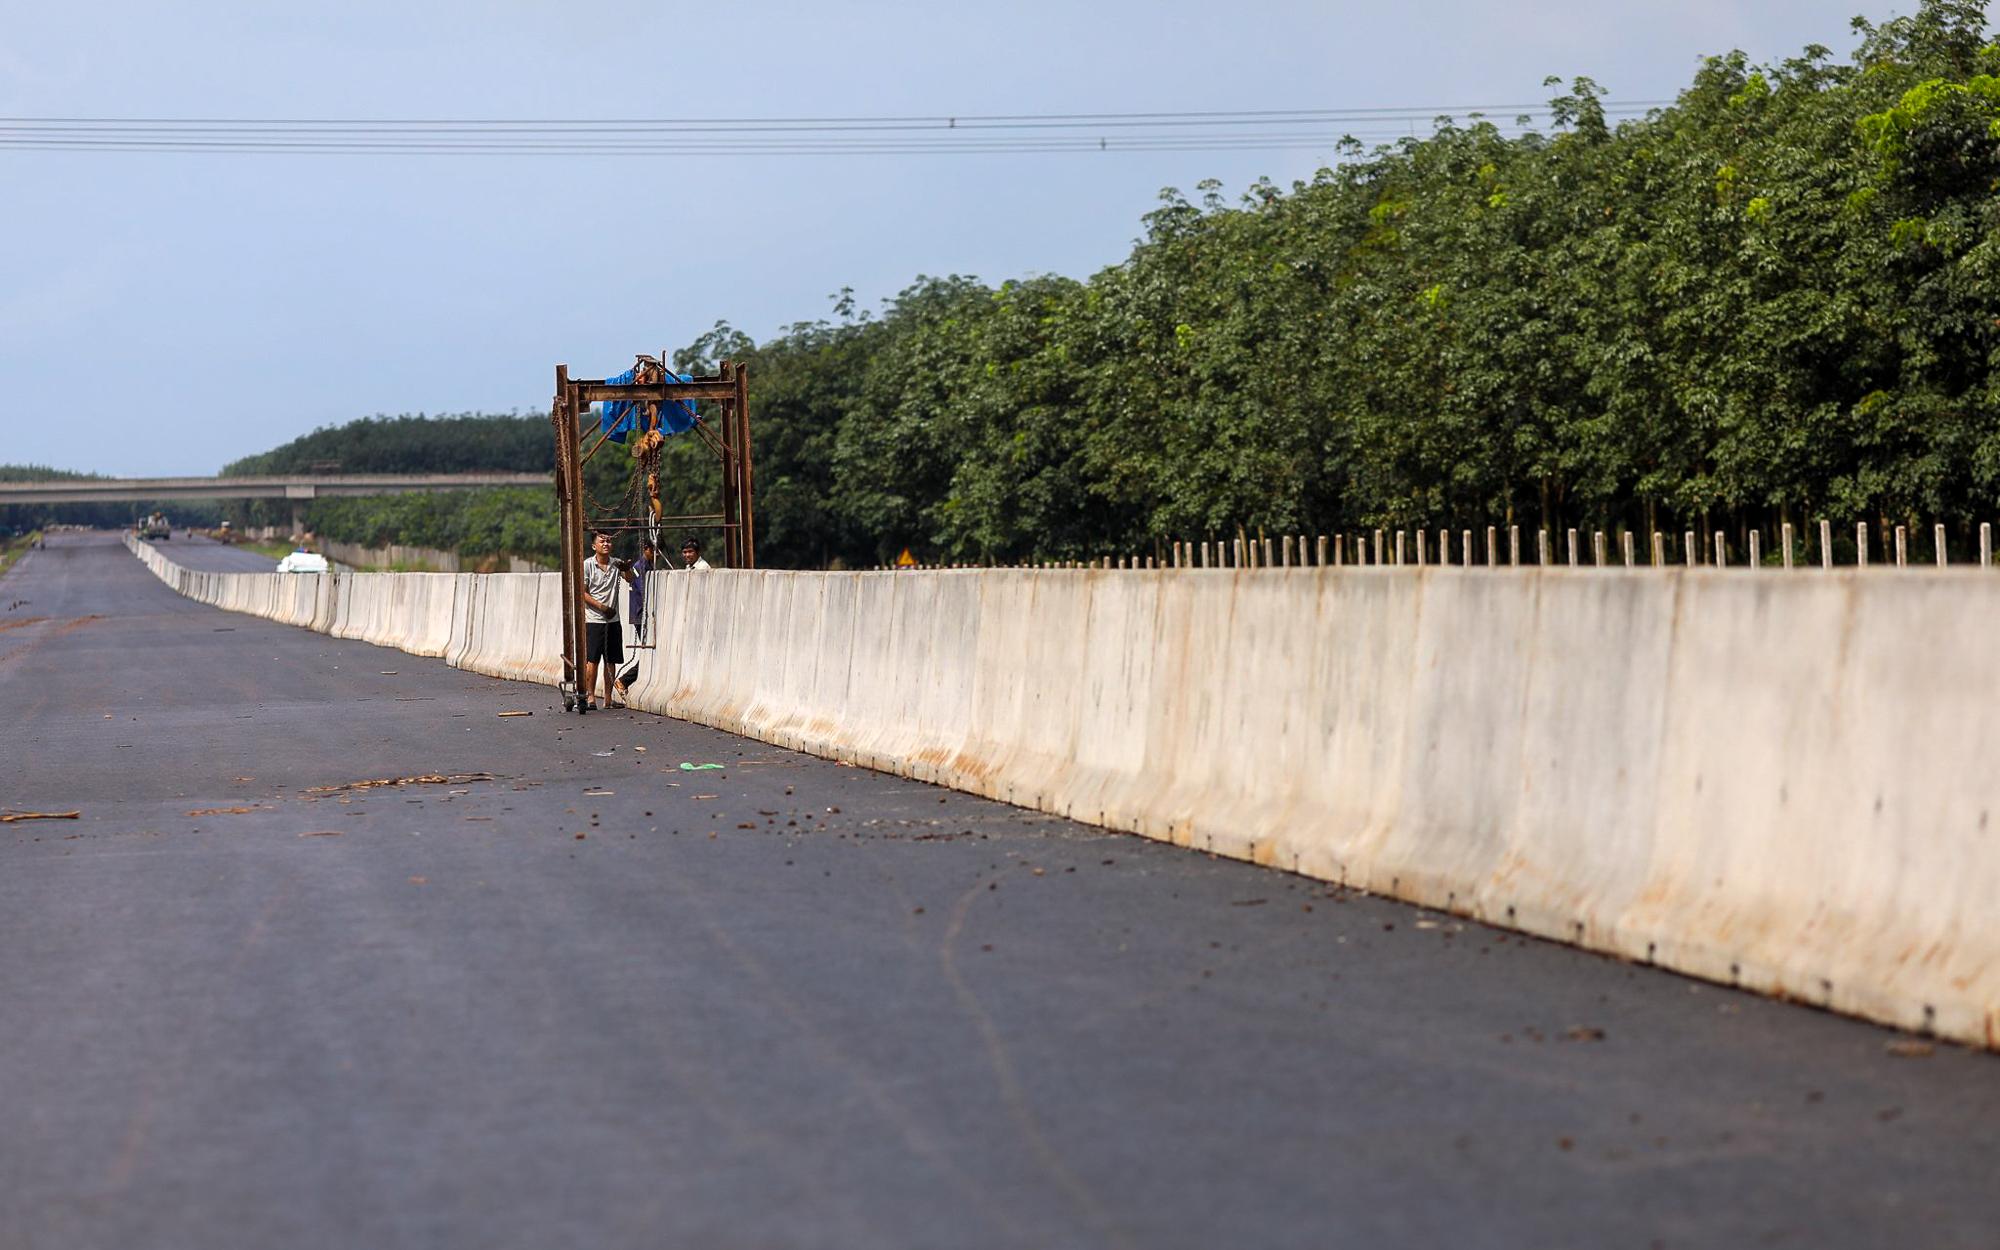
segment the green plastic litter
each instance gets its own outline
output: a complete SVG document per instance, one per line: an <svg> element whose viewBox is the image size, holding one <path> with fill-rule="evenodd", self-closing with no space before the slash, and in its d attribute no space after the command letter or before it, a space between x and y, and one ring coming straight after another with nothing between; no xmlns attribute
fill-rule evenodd
<svg viewBox="0 0 2000 1250"><path fill-rule="evenodd" d="M698 764L682 761L679 766L682 771L716 770L723 769L725 765L718 763L704 763Z"/></svg>

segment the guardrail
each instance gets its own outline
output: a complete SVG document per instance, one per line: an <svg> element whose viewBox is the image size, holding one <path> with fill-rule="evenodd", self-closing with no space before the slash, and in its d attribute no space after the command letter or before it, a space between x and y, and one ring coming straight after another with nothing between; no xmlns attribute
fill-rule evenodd
<svg viewBox="0 0 2000 1250"><path fill-rule="evenodd" d="M1749 529L1738 543L1723 529L1708 535L1652 531L1643 546L1635 531L1530 530L1525 535L1520 526L1486 526L1483 531L1415 528L1329 535L1240 536L1232 539L1167 543L1161 556L1134 555L996 565L911 563L894 567L924 571L944 568L1003 567L1054 569L1154 569L1426 566L1498 569L1558 567L1801 569L1951 567L1952 533L1958 531L1963 564L1993 568L1993 525L1934 525L1927 530L1898 525L1871 530L1867 522L1855 525L1851 544L1826 520L1797 532L1789 522L1775 527L1773 548L1765 549L1762 530ZM1928 539L1929 559L1917 550L1920 539ZM1881 548L1879 562L1872 553L1878 541Z"/></svg>

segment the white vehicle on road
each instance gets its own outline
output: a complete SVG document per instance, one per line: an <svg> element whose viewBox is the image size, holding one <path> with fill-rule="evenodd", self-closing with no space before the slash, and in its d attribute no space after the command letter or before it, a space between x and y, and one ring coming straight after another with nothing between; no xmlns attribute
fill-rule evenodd
<svg viewBox="0 0 2000 1250"><path fill-rule="evenodd" d="M276 571L282 573L325 573L329 571L329 563L323 555L302 550L296 550L280 560L276 567Z"/></svg>

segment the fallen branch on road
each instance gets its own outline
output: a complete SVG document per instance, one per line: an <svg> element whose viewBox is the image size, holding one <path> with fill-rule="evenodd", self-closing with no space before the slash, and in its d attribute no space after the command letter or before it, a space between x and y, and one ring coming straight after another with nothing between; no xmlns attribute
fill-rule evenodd
<svg viewBox="0 0 2000 1250"><path fill-rule="evenodd" d="M312 787L304 792L311 794L329 794L350 791L363 791L376 788L399 787L414 785L462 784L477 781L496 780L496 775L487 773L448 774L427 774L404 777L360 780L336 785Z"/></svg>

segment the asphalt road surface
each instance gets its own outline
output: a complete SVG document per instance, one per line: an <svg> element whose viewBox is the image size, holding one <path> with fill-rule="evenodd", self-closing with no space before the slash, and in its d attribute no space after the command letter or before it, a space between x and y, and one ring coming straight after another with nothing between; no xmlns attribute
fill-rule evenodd
<svg viewBox="0 0 2000 1250"><path fill-rule="evenodd" d="M2000 1059L1941 1044L1924 1056L1898 1034L1231 863L632 712L564 717L551 692L197 605L172 595L108 535L62 535L0 582L0 808L81 812L80 818L0 824L0 1245L11 1247L1610 1247L1994 1245L2000 1229Z"/></svg>
<svg viewBox="0 0 2000 1250"><path fill-rule="evenodd" d="M184 532L176 530L176 538L155 544L161 552L185 568L217 572L274 572L276 561L256 551L241 547L217 543L207 538L191 535L181 536Z"/></svg>

